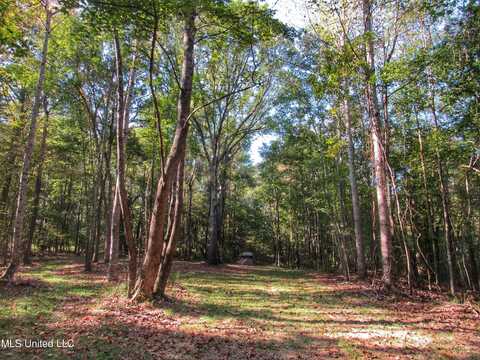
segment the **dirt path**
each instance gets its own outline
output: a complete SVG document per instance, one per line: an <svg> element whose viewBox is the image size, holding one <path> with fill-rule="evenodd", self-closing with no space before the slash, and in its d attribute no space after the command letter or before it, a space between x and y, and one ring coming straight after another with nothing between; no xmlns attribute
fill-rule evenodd
<svg viewBox="0 0 480 360"><path fill-rule="evenodd" d="M470 305L451 303L444 296L421 293L414 298L387 298L379 295L363 282L344 282L341 277L296 271L279 270L269 267L227 266L212 268L200 263L177 262L169 289L170 301L158 303L132 304L124 299L124 284L110 285L105 282L102 268L91 274L82 273L82 264L69 265L61 262L55 266L43 265L24 272L25 281L33 280L44 285L28 290L28 296L10 294L15 310L10 309L10 326L6 317L6 331L14 332L15 336L34 336L36 330L44 338L74 339L74 349L49 349L47 353L54 358L137 359L313 359L346 358L387 359L480 358L480 318ZM48 317L43 314L42 323L36 321L23 323L26 313L18 313L17 308L28 298L41 303L50 298L52 305ZM12 351L11 356L44 358L46 353L41 351Z"/></svg>

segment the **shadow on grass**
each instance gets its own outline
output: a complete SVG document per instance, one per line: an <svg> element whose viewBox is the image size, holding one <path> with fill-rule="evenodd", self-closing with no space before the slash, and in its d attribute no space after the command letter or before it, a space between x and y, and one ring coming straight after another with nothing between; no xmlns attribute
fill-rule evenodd
<svg viewBox="0 0 480 360"><path fill-rule="evenodd" d="M100 359L291 359L363 358L368 353L381 358L402 357L432 358L449 357L445 350L377 343L369 338L360 341L348 338L348 331L371 326L381 329L408 326L414 335L419 330L433 331L424 327L429 324L419 320L406 321L377 318L371 313L366 321L357 320L356 315L366 310L384 311L391 310L392 304L375 301L371 294L351 287L346 290L333 291L327 284L332 279L305 272L253 267L229 266L227 272L219 268L215 271L205 270L203 265L182 264L181 274L174 274L190 297L175 297L172 302L153 303L154 315L144 308L121 304L107 315L102 312L89 312L80 307L68 313L67 319L49 328L39 326L43 321L51 323L56 307L65 301L74 306L101 296L106 284L100 282L104 274L95 273L85 277L80 263L68 264L61 269L57 267L66 261L46 264L43 268L33 268L27 271L46 283L48 287L33 288L15 299L18 307L27 306L9 317L0 315L0 338L15 336L39 338L38 329L42 330L42 338L72 338L76 341L74 350L57 348L42 350L12 349L0 351L0 357L7 354L17 358ZM478 345L478 337L472 337L464 343L473 348ZM335 312L343 315L345 319L328 317ZM327 335L329 331L342 333L336 338ZM440 333L450 334L450 330L435 329ZM193 327L188 322L188 317L192 321ZM352 312L343 313L346 308Z"/></svg>
<svg viewBox="0 0 480 360"><path fill-rule="evenodd" d="M381 358L399 357L432 358L448 358L448 355L426 349L404 346L400 348L395 346L351 343L345 340L332 339L328 337L295 332L282 337L265 339L261 334L245 332L240 334L233 329L224 329L214 333L208 329L189 331L163 325L159 326L154 320L147 324L143 324L134 316L126 317L100 317L96 323L71 323L64 337L68 340L73 333L75 346L71 349L54 348L50 349L11 349L3 350L5 355L27 358L80 359L186 359L203 359L207 360L228 359L300 359L363 358L366 353L375 354ZM57 334L52 337L59 338Z"/></svg>
<svg viewBox="0 0 480 360"><path fill-rule="evenodd" d="M78 304L88 302L103 290L102 284L94 281L82 281L75 277L65 277L56 273L63 264L72 259L51 260L46 263L23 268L14 285L0 287L0 339L16 335L25 337L33 336L42 329L44 324L55 320L55 311L62 303L71 302Z"/></svg>
<svg viewBox="0 0 480 360"><path fill-rule="evenodd" d="M25 359L29 358L78 359L184 359L203 359L207 360L226 359L284 359L291 358L300 359L333 358L342 356L342 352L338 349L336 340L318 337L303 336L299 334L283 339L264 339L246 334L238 336L228 332L211 334L207 331L189 332L178 329L159 328L154 325L143 325L130 321L104 318L94 325L74 325L70 327L69 334L75 334L73 349L60 348L44 349L7 349L1 350L5 356L15 357Z"/></svg>

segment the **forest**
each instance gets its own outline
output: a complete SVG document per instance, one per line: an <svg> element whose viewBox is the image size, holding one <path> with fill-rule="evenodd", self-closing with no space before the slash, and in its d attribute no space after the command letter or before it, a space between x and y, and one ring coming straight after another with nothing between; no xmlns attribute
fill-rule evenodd
<svg viewBox="0 0 480 360"><path fill-rule="evenodd" d="M356 358L474 359L480 356L480 1L474 0L0 0L0 358L157 359L300 359Z"/></svg>

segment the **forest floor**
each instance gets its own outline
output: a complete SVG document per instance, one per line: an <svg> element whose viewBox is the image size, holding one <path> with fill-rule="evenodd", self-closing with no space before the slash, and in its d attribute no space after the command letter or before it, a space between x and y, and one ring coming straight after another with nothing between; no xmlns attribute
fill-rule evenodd
<svg viewBox="0 0 480 360"><path fill-rule="evenodd" d="M74 348L55 347L44 349L0 348L0 359L64 359L68 358L89 359L327 359L331 358L366 359L480 359L480 316L474 304L459 304L440 294L420 293L413 297L387 297L371 288L370 284L356 281L346 282L341 277L319 273L276 269L271 267L229 265L213 268L200 263L176 262L168 292L170 300L156 303L132 304L125 299L125 283L110 284L105 281L105 268L99 263L93 273L85 274L80 259L62 258L40 262L22 269L15 286L0 288L0 339L16 339L73 340Z"/></svg>

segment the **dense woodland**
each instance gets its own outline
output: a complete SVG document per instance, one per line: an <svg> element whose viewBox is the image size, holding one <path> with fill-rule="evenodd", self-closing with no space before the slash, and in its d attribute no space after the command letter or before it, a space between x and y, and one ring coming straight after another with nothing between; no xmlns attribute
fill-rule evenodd
<svg viewBox="0 0 480 360"><path fill-rule="evenodd" d="M11 282L20 267L35 258L72 252L83 257L85 272L101 262L108 263L108 280L117 281L123 259L128 263L128 295L137 301L164 294L174 258L206 261L211 265L236 261L243 251L253 251L258 262L282 267L303 268L380 280L386 290L408 285L408 289L443 288L453 294L480 287L480 4L474 0L368 0L348 1L312 0L305 3L306 28L295 28L280 22L266 2L233 0L163 1L97 0L1 0L0 13L0 260L5 267L2 280ZM262 162L253 163L250 148L253 140L268 136L273 140L262 146Z"/></svg>

